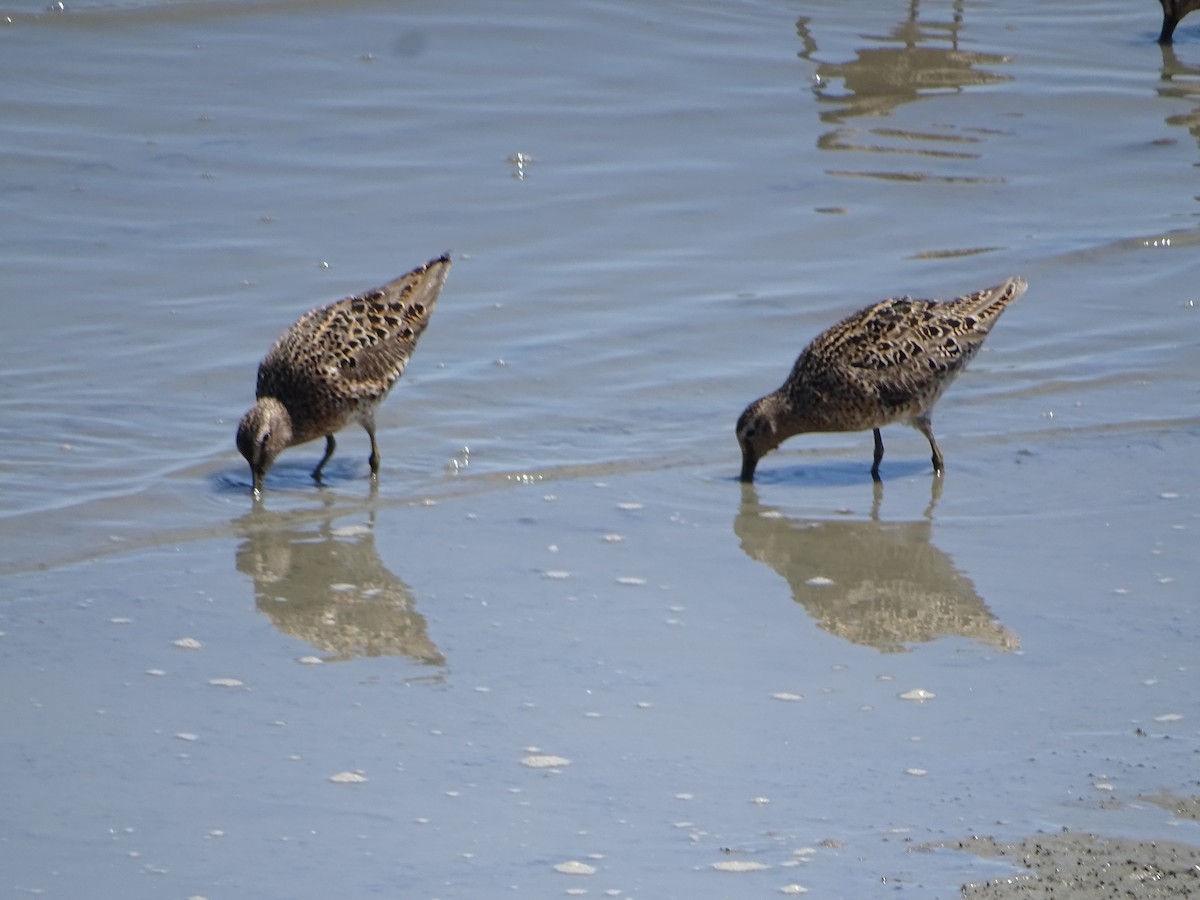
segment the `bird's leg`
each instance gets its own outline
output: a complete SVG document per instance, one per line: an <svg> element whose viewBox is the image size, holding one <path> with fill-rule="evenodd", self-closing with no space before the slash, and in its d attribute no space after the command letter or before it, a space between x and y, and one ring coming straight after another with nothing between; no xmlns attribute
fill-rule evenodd
<svg viewBox="0 0 1200 900"><path fill-rule="evenodd" d="M927 414L914 419L914 423L917 428L928 440L932 451L932 463L935 474L941 476L944 470L944 459L935 439L930 418Z"/></svg>
<svg viewBox="0 0 1200 900"><path fill-rule="evenodd" d="M884 448L879 428L873 429L874 443L874 450L873 465L871 471L871 475L875 481L880 481L879 469L884 453Z"/></svg>
<svg viewBox="0 0 1200 900"><path fill-rule="evenodd" d="M1163 21L1158 43L1162 45L1168 45L1172 43L1174 31L1179 21L1186 12L1175 8L1177 4L1172 0L1160 0L1163 10Z"/></svg>
<svg viewBox="0 0 1200 900"><path fill-rule="evenodd" d="M335 452L336 446L336 442L333 434L326 435L326 448L323 456L315 468L312 473L312 477L316 482L320 483L322 469Z"/></svg>
<svg viewBox="0 0 1200 900"><path fill-rule="evenodd" d="M368 460L370 467L373 479L377 479L381 458L377 442L373 418L362 422L363 426L369 435L371 447L371 453Z"/></svg>

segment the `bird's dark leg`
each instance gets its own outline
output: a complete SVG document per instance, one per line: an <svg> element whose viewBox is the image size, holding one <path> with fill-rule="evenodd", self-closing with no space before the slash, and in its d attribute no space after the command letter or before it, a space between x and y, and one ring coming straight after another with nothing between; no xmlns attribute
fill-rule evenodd
<svg viewBox="0 0 1200 900"><path fill-rule="evenodd" d="M1163 10L1163 21L1161 31L1157 42L1162 45L1171 44L1173 39L1173 33L1181 16L1175 8L1174 0L1160 0Z"/></svg>
<svg viewBox="0 0 1200 900"><path fill-rule="evenodd" d="M879 469L884 453L884 448L879 428L873 429L874 443L874 450L873 465L871 471L871 475L875 481L880 481Z"/></svg>
<svg viewBox="0 0 1200 900"><path fill-rule="evenodd" d="M312 477L316 482L320 483L322 469L335 452L336 446L336 442L333 434L326 435L326 448L323 456L315 468L312 473Z"/></svg>
<svg viewBox="0 0 1200 900"><path fill-rule="evenodd" d="M939 476L943 474L944 468L944 459L934 437L931 421L928 415L924 415L913 420L917 429L928 439L932 452L932 463L935 474Z"/></svg>
<svg viewBox="0 0 1200 900"><path fill-rule="evenodd" d="M373 479L376 479L378 475L381 457L377 442L373 418L362 423L369 436L371 445L371 453L369 457L369 463Z"/></svg>
<svg viewBox="0 0 1200 900"><path fill-rule="evenodd" d="M1195 0L1160 0L1163 10L1163 25L1157 42L1162 45L1168 45L1172 43L1174 31L1181 20L1190 13L1200 8L1200 3Z"/></svg>

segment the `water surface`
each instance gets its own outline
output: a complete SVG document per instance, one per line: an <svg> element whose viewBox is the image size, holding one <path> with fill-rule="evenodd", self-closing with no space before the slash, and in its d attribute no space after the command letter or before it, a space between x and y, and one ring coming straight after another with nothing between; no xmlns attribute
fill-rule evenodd
<svg viewBox="0 0 1200 900"><path fill-rule="evenodd" d="M1173 48L1158 48L1155 3L882 3L866 18L843 3L626 4L312 3L11 4L0 32L3 277L8 343L0 369L0 671L5 684L0 881L14 895L197 896L588 894L639 897L767 896L796 883L821 896L956 896L961 882L1014 872L1008 864L915 847L980 831L1006 841L1065 826L1122 837L1200 842L1196 827L1141 797L1194 790L1197 500L1200 27L1184 20ZM1031 283L936 413L947 477L934 483L921 435L889 428L882 489L870 483L870 434L806 436L763 460L755 488L740 487L733 421L747 401L778 386L803 343L848 311L892 293L948 297L1016 274ZM288 450L255 509L232 432L252 397L256 363L279 332L309 307L379 284L448 249L456 261L432 325L379 420L383 470L377 491L368 482L366 435L348 429L319 489L307 478L320 446ZM555 771L520 764L537 753L570 760ZM730 860L769 866L740 875L712 868ZM553 867L575 859L598 871L572 877Z"/></svg>

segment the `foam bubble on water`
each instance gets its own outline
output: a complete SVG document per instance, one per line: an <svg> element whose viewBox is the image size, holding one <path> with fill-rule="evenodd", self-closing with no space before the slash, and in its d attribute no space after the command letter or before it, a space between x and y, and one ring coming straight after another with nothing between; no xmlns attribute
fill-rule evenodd
<svg viewBox="0 0 1200 900"><path fill-rule="evenodd" d="M560 873L574 875L594 875L597 871L596 867L578 860L569 860L555 865L554 869Z"/></svg>
<svg viewBox="0 0 1200 900"><path fill-rule="evenodd" d="M368 780L364 774L360 771L343 771L330 776L328 781L339 784L355 784L364 783Z"/></svg>
<svg viewBox="0 0 1200 900"><path fill-rule="evenodd" d="M563 757L551 755L530 755L520 759L520 764L527 767L536 769L549 768L560 768L570 765L570 760Z"/></svg>
<svg viewBox="0 0 1200 900"><path fill-rule="evenodd" d="M760 871L770 868L769 866L763 863L755 861L737 860L728 860L719 862L713 863L712 868L719 871L737 873Z"/></svg>
<svg viewBox="0 0 1200 900"><path fill-rule="evenodd" d="M918 702L922 702L933 699L937 696L934 693L923 689L918 688L900 693L898 696L901 699Z"/></svg>
<svg viewBox="0 0 1200 900"><path fill-rule="evenodd" d="M200 649L203 645L200 641L190 637L185 637L172 641L173 645L185 649Z"/></svg>
<svg viewBox="0 0 1200 900"><path fill-rule="evenodd" d="M212 686L235 688L244 686L244 682L238 679L232 678L213 678L208 681L208 684Z"/></svg>

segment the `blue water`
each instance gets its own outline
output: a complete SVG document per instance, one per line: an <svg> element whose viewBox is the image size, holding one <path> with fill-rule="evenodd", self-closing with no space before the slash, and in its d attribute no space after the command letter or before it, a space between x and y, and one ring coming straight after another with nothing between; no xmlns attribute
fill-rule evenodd
<svg viewBox="0 0 1200 900"><path fill-rule="evenodd" d="M409 886L412 897L615 890L617 897L772 893L793 880L828 895L874 896L888 873L914 896L955 896L965 863L903 852L904 844L1004 824L1009 837L1063 824L1147 837L1198 836L1137 796L1187 788L1194 738L1195 559L1200 152L1200 19L1183 21L1173 49L1158 48L1155 3L879 3L871 9L828 3L253 3L9 4L0 27L0 277L7 330L0 377L0 672L5 684L0 885L67 896L368 894ZM804 342L848 311L892 293L949 297L1013 275L1031 283L936 415L949 474L934 499L921 435L889 428L881 498L869 483L870 435L799 437L763 461L756 494L741 493L733 421L746 402L778 385ZM348 429L320 490L306 478L320 447L290 449L269 476L265 509L254 513L232 431L253 396L255 365L277 334L308 308L381 283L447 249L456 256L435 320L379 420L384 467L377 492L368 486L366 436ZM880 612L936 624L872 632L870 598L933 597ZM574 760L559 777L524 769L517 762L532 744ZM725 847L770 863L761 875L713 872ZM805 573L835 580L833 611L809 604ZM573 880L551 866L592 853L601 875ZM849 842L797 868L782 863L825 837ZM327 776L359 766L367 785L331 785ZM920 707L895 698L914 686L940 695ZM192 654L170 643L195 631L205 646ZM230 676L251 686L222 693L209 679ZM1177 739L1132 743L1135 726Z"/></svg>

